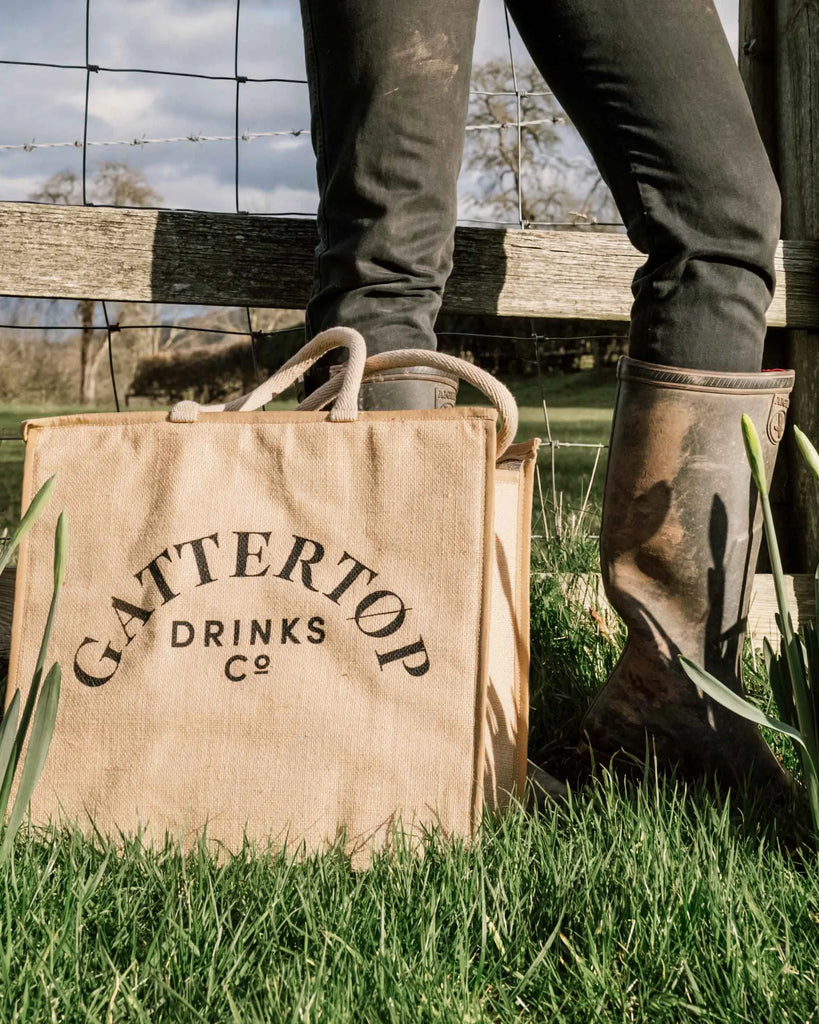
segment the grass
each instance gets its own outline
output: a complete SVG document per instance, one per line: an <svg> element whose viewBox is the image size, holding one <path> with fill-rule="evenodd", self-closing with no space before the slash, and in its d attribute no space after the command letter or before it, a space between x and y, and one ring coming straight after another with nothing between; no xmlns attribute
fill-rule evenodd
<svg viewBox="0 0 819 1024"><path fill-rule="evenodd" d="M749 794L726 796L659 776L650 767L619 778L603 768L572 792L567 806L530 814L517 805L505 819L487 820L470 848L430 836L423 859L404 852L378 857L369 872L353 872L338 849L303 861L281 852L253 852L219 862L203 848L184 856L174 847L146 852L135 839L118 849L106 840L72 834L20 833L12 866L0 876L0 1021L20 1021L379 1021L709 1022L819 1020L819 861L786 820L777 820ZM595 568L596 541L565 507L561 516L547 509L548 534L536 542L532 596L532 753L558 769L570 759L582 710L618 655L623 635L616 623L597 621L581 606L567 604L555 574ZM565 439L574 400L585 412L577 436L605 441L611 394L610 380L585 390L573 381L550 392L552 434ZM523 405L524 432L530 432L539 409L534 399ZM768 700L760 673L751 682L759 700ZM584 488L576 472L567 476L578 493Z"/></svg>
<svg viewBox="0 0 819 1024"><path fill-rule="evenodd" d="M629 785L604 774L564 807L533 817L516 808L506 819L487 823L471 849L430 839L423 860L407 854L379 857L370 871L354 873L337 851L300 862L281 854L249 854L219 864L202 850L183 858L175 849L147 853L134 842L123 851L70 834L18 840L18 856L0 894L0 1017L5 1021L486 1021L710 1021L815 1021L819 1002L819 875L815 860L783 848L771 827L760 830L749 810L648 776L641 785Z"/></svg>

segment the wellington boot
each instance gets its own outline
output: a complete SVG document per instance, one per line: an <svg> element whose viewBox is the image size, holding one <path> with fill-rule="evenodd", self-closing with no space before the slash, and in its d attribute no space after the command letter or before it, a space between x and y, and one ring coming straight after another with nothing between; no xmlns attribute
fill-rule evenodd
<svg viewBox="0 0 819 1024"><path fill-rule="evenodd" d="M362 384L359 395L359 408L367 410L404 410L449 408L455 405L458 388L458 380L434 369L419 366L389 370L370 377ZM332 366L329 372L331 379L342 370L342 366Z"/></svg>
<svg viewBox="0 0 819 1024"><path fill-rule="evenodd" d="M787 788L788 778L755 726L700 694L679 667L678 654L683 654L741 693L741 655L753 578L761 537L760 508L744 450L740 417L746 412L754 422L762 445L769 480L784 427L793 375L790 371L730 374L682 370L622 358L618 367L618 387L607 470L600 544L603 581L608 599L627 625L628 637L622 656L585 717L582 728L593 750L606 756L621 748L643 759L647 750L665 765L676 764L686 777L714 775L729 783L747 781L777 790Z"/></svg>

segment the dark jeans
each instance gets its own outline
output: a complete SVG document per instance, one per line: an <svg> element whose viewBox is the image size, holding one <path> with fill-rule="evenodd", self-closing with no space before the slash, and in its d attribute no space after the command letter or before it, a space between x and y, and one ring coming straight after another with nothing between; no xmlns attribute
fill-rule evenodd
<svg viewBox="0 0 819 1024"><path fill-rule="evenodd" d="M773 255L779 231L779 194L738 71L711 0L509 0L509 9L539 70L584 138L614 196L633 244L648 257L634 278L630 355L650 362L708 370L753 371L760 369L767 307L773 290ZM341 323L362 330L372 352L401 347L435 347L434 324L451 266L456 207L456 180L461 159L478 0L302 0L320 200L315 290L307 312L309 333Z"/></svg>

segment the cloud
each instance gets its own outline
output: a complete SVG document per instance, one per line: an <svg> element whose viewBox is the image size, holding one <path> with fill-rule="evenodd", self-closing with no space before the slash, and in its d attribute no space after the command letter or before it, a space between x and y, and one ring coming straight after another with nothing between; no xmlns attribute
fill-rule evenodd
<svg viewBox="0 0 819 1024"><path fill-rule="evenodd" d="M232 212L235 208L234 182L230 181L214 181L213 176L207 173L193 173L180 180L175 165L169 165L157 174L157 185L167 205L225 212ZM315 215L319 196L314 186L301 188L283 185L264 188L243 184L240 189L240 201L242 209L252 213L276 214L295 213Z"/></svg>
<svg viewBox="0 0 819 1024"><path fill-rule="evenodd" d="M130 134L122 127L130 123L152 122L158 131L167 120L157 116L157 101L160 90L143 78L144 84L133 84L109 79L100 81L100 87L94 86L94 94L91 107L93 127L97 130L91 135L104 132L114 136ZM76 96L71 104L81 111L84 107L84 97Z"/></svg>

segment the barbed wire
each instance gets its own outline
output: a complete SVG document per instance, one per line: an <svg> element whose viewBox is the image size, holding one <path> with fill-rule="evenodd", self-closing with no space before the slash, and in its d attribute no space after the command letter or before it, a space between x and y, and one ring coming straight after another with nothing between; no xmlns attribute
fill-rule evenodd
<svg viewBox="0 0 819 1024"><path fill-rule="evenodd" d="M188 324L183 321L165 321L124 323L119 321L111 321L107 316L107 307L104 300L100 300L106 319L105 323L88 324L78 323L51 323L23 324L11 322L0 323L0 331L27 331L45 334L52 332L101 332L120 333L130 331L165 330L181 333L208 334L228 337L233 336L257 339L304 330L304 323L299 323L286 327L252 328L251 307L237 307L248 316L248 330L229 327L211 327ZM529 334L488 333L478 330L436 330L438 338L462 338L492 341L502 341L513 344L530 343L540 345L546 344L612 342L623 341L626 337L625 333L584 334L558 335L536 332Z"/></svg>
<svg viewBox="0 0 819 1024"><path fill-rule="evenodd" d="M11 151L32 152L39 149L54 149L63 148L82 149L86 147L140 147L151 145L191 142L196 143L227 142L250 142L257 139L283 137L298 137L309 134L310 128L298 128L268 131L249 131L228 135L206 135L196 132L192 132L186 135L162 137L139 137L131 139L107 140L80 140L49 142L38 142L34 140L24 143L0 144L0 151ZM563 125L567 124L567 119L559 114L551 117L520 122L508 121L493 123L467 125L464 130L468 132L530 127L546 124Z"/></svg>
<svg viewBox="0 0 819 1024"><path fill-rule="evenodd" d="M222 337L250 338L255 369L257 358L256 345L261 341L304 330L304 324L300 323L287 327L253 328L251 308L242 307L248 321L248 329L191 325L178 321L168 321L124 323L108 318L107 306L102 303L106 323L101 324L63 323L28 324L0 323L0 330L15 333L19 331L37 332L46 335L50 332L105 332L109 335L134 331L162 331L175 332L179 335L194 334L207 334ZM626 334L549 335L537 332L525 335L489 333L478 330L465 330L451 331L437 330L437 338L459 338L471 341L500 341L513 345L528 343L544 346L549 345L562 347L551 350L549 354L564 357L588 354L587 346L625 341ZM516 362L535 367L538 361L516 354ZM162 349L161 355L179 351L170 344Z"/></svg>
<svg viewBox="0 0 819 1024"><path fill-rule="evenodd" d="M469 89L469 96L516 96L519 93L513 90L481 90ZM547 90L519 90L520 98L537 97L554 97L554 92Z"/></svg>
<svg viewBox="0 0 819 1024"><path fill-rule="evenodd" d="M17 332L37 332L45 336L51 332L96 333L105 332L109 338L116 333L147 331L162 331L175 332L179 335L199 334L249 339L253 359L257 359L255 347L260 341L268 341L279 336L304 331L304 322L284 327L259 328L253 326L252 307L238 307L247 319L248 329L226 326L212 327L189 324L182 321L156 321L124 323L109 316L107 301L100 300L105 322L88 324L80 323L52 323L22 324L10 322L0 323L0 331ZM580 356L588 354L588 346L626 341L626 333L614 333L557 335L534 332L530 334L501 334L467 329L450 331L438 330L435 335L440 339L458 338L470 341L498 341L517 346L527 343L542 348L546 346L562 346L549 351L549 355L566 356ZM517 354L516 362L538 367L538 357L531 359ZM162 355L186 351L169 345L160 351Z"/></svg>
<svg viewBox="0 0 819 1024"><path fill-rule="evenodd" d="M541 440L541 446L548 454L551 482L552 517L548 515L539 462L535 464L536 480L539 505L536 515L542 533L532 533L533 539L549 541L552 537L559 543L562 538L564 505L562 491L558 498L556 456L559 449L594 452L594 459L580 505L576 507L567 501L564 508L572 512L568 528L577 530L588 512L590 499L603 451L609 446L601 442L566 441L553 437L543 381L541 347L546 343L602 344L626 339L624 334L589 334L579 337L540 334L534 331L528 335L495 334L477 331L438 331L439 337L502 341L515 345L528 343L534 346L534 360L517 357L517 362L535 367L547 437ZM254 328L250 307L244 307L247 323L247 330L190 326L176 322L161 322L150 324L121 324L110 320L106 303L101 302L105 324L83 325L56 325L52 327L0 324L0 329L81 330L106 332L110 373L116 410L120 410L113 359L112 337L114 333L131 330L177 329L182 333L201 333L243 337L249 340L254 376L258 384L259 372L256 351L256 342L305 329L303 323L267 331ZM561 357L586 355L587 351L577 348L567 350L562 347L560 351L549 353ZM19 435L0 433L0 442L23 443Z"/></svg>
<svg viewBox="0 0 819 1024"><path fill-rule="evenodd" d="M234 135L215 135L209 136L194 132L182 136L164 137L140 137L131 139L109 140L89 140L85 143L80 139L58 142L38 142L34 140L20 144L0 144L0 150L32 152L39 149L49 149L66 148L81 149L85 146L92 147L116 147L120 146L141 147L149 145L188 142L200 143L240 141L247 142L262 138L285 137L298 137L309 132L308 128L288 130L251 132L242 132L238 137Z"/></svg>
<svg viewBox="0 0 819 1024"><path fill-rule="evenodd" d="M518 119L492 123L484 123L465 125L465 132L489 130L501 130L511 128L517 129L520 137L520 129L527 127L532 127L544 124L563 125L569 124L564 115L553 115L549 117L524 121Z"/></svg>
<svg viewBox="0 0 819 1024"><path fill-rule="evenodd" d="M579 230L597 227L607 227L624 228L623 221L601 221L592 215L577 212L578 221L544 221L523 219L522 222L509 220L459 217L458 221L461 226L468 226L472 225L487 227L492 226L508 228L512 226L518 226L525 230L531 228L575 228Z"/></svg>

